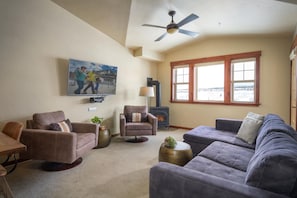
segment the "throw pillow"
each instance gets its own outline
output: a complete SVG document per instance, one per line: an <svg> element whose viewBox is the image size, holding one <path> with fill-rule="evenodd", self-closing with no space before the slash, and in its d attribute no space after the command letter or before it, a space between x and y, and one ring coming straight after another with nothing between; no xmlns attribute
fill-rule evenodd
<svg viewBox="0 0 297 198"><path fill-rule="evenodd" d="M126 116L127 122L146 122L147 120L147 113L128 113Z"/></svg>
<svg viewBox="0 0 297 198"><path fill-rule="evenodd" d="M250 144L252 144L254 143L258 133L258 130L261 126L263 122L264 118L264 116L262 115L250 112L249 112L245 118L244 119L236 136L241 139L245 141Z"/></svg>
<svg viewBox="0 0 297 198"><path fill-rule="evenodd" d="M132 113L132 122L141 122L141 113Z"/></svg>
<svg viewBox="0 0 297 198"><path fill-rule="evenodd" d="M66 132L70 132L72 131L72 127L71 123L69 119L56 123L52 123L49 125L50 129L50 130L59 131Z"/></svg>

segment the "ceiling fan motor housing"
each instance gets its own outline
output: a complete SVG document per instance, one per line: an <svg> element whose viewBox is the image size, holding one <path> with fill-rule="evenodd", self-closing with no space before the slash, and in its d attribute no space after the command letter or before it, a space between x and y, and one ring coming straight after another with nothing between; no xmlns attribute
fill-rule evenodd
<svg viewBox="0 0 297 198"><path fill-rule="evenodd" d="M168 15L172 17L171 23L168 25L167 26L167 32L171 34L175 33L178 29L179 28L177 24L174 22L173 17L174 16L176 12L173 10L171 10L171 12L170 10L168 14L170 14Z"/></svg>
<svg viewBox="0 0 297 198"><path fill-rule="evenodd" d="M175 33L179 28L177 24L173 23L170 23L167 27L167 32L171 34Z"/></svg>

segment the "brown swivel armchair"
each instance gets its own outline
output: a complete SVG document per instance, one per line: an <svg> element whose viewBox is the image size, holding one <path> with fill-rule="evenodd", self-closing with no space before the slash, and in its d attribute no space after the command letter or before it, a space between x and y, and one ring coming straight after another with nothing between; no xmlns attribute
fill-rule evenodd
<svg viewBox="0 0 297 198"><path fill-rule="evenodd" d="M126 105L125 107L124 105L124 112L120 114L120 132L121 136L125 137L128 136L134 136L134 139L129 139L126 141L131 142L143 142L148 140L148 138L144 137L138 137L136 136L149 135L156 135L157 130L158 126L158 121L157 117L156 117L150 113L148 113L147 108L146 106L130 106Z"/></svg>
<svg viewBox="0 0 297 198"><path fill-rule="evenodd" d="M67 121L63 111L55 111L57 112L37 113L33 115L33 120L27 120L27 128L23 130L21 137L21 142L27 146L27 152L22 152L21 158L26 159L44 160L45 162L42 167L44 170L53 171L69 169L81 163L82 161L82 156L96 146L98 141L98 131L96 124L88 123L80 123L72 122L68 127L71 132L62 132L65 127L60 123L64 124ZM60 130L56 129L58 123L61 125Z"/></svg>

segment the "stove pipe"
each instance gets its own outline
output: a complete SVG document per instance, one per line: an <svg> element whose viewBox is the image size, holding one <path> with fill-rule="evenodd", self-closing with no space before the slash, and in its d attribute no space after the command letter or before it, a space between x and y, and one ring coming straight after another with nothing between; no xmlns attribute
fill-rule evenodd
<svg viewBox="0 0 297 198"><path fill-rule="evenodd" d="M155 85L156 87L156 107L160 107L161 105L161 86L159 82L160 81L154 80L151 78L147 78L147 86L151 87Z"/></svg>

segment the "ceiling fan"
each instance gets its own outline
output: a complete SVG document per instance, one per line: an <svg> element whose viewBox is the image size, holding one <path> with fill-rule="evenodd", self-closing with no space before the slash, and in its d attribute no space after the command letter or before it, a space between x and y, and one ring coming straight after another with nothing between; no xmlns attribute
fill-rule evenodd
<svg viewBox="0 0 297 198"><path fill-rule="evenodd" d="M167 34L167 33L172 34L178 31L178 32L189 36L194 37L198 36L198 33L196 32L186 30L179 28L186 24L200 17L196 16L198 15L192 14L191 14L182 20L178 23L175 23L173 19L173 15L174 16L176 12L172 10L168 13L170 17L171 15L171 23L166 26L153 25L149 24L143 24L143 26L153 27L166 29L166 32L156 39L155 41L159 41L164 38Z"/></svg>

